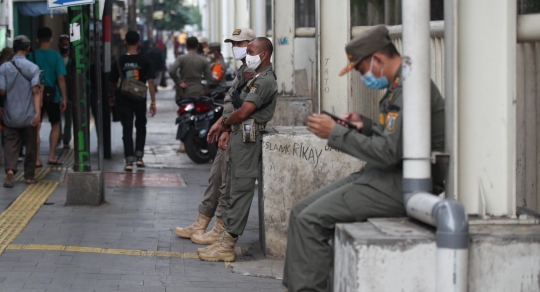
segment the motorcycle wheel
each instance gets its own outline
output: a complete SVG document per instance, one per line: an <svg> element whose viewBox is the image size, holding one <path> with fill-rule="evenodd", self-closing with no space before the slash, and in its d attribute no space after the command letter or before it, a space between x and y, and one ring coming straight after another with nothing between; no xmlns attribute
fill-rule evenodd
<svg viewBox="0 0 540 292"><path fill-rule="evenodd" d="M215 143L209 144L202 139L198 137L198 132L195 128L191 128L186 135L185 142L185 148L187 156L194 162L198 164L202 164L206 163L215 158L217 151L217 147Z"/></svg>

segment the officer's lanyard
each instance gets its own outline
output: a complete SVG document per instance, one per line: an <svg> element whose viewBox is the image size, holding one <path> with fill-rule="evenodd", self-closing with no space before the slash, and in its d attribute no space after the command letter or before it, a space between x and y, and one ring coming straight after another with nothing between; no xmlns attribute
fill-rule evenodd
<svg viewBox="0 0 540 292"><path fill-rule="evenodd" d="M389 97L389 101L393 101L392 100L394 96L394 94L393 89L394 91L397 86L398 86L399 80L399 76L395 76L397 77L395 78L391 89L392 89L392 92L391 92Z"/></svg>
<svg viewBox="0 0 540 292"><path fill-rule="evenodd" d="M249 88L253 83L262 73L263 72L259 72L250 80L249 80L247 84L247 88Z"/></svg>

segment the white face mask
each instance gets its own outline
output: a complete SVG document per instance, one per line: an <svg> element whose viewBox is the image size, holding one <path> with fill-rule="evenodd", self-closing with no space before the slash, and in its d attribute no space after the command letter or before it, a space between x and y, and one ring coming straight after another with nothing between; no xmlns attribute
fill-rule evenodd
<svg viewBox="0 0 540 292"><path fill-rule="evenodd" d="M258 68L262 61L260 58L260 54L255 56L247 55L246 56L246 64L248 68L252 70L256 70Z"/></svg>
<svg viewBox="0 0 540 292"><path fill-rule="evenodd" d="M235 59L237 60L241 60L242 59L246 56L247 52L247 47L232 47L233 54Z"/></svg>

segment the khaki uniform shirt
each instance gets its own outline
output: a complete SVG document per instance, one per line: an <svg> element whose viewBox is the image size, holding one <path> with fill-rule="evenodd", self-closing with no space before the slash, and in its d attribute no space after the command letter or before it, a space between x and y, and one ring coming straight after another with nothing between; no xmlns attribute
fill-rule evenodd
<svg viewBox="0 0 540 292"><path fill-rule="evenodd" d="M362 131L351 130L339 125L335 126L330 135L327 145L367 162L366 166L361 170L362 176L356 183L365 184L385 193L399 195L402 189L402 170L403 148L402 123L403 119L403 97L401 67L393 81L389 86L388 90L380 102L379 121L375 122L362 115L364 125ZM444 133L445 129L444 118L444 100L435 84L431 81L431 151L444 151Z"/></svg>
<svg viewBox="0 0 540 292"><path fill-rule="evenodd" d="M203 57L194 52L188 52L188 54L179 56L169 68L169 74L176 84L180 83L181 79L185 81L188 86L183 96L198 96L206 94L206 86L201 83L202 77L203 75L208 83L216 81L212 77L210 63ZM178 75L178 70L180 71Z"/></svg>
<svg viewBox="0 0 540 292"><path fill-rule="evenodd" d="M254 119L257 124L265 124L273 118L277 100L277 83L275 75L271 65L270 65L262 69L257 70L257 73L249 80L247 84L242 90L241 98L245 103L246 101L253 102L257 108L247 119ZM258 110L262 105L267 103L271 103L264 109Z"/></svg>
<svg viewBox="0 0 540 292"><path fill-rule="evenodd" d="M255 72L249 69L246 65L242 65L238 70L234 80L232 81L232 85L227 94L224 100L224 104L223 117L226 118L230 117L234 111L234 108L232 102L232 94L235 89L239 86L243 84L254 76L255 76Z"/></svg>

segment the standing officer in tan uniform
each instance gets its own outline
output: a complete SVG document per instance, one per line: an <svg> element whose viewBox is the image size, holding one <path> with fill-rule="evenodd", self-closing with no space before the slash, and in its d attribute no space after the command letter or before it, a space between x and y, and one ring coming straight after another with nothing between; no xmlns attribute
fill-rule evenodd
<svg viewBox="0 0 540 292"><path fill-rule="evenodd" d="M169 68L169 75L174 81L177 87L176 98L177 103L185 97L194 97L204 95L207 90L207 86L201 83L203 75L208 84L216 82L212 77L210 63L203 57L197 53L197 48L199 44L197 38L193 37L189 37L186 41L187 49L188 53L184 55L180 55ZM181 141L178 152L184 153L185 149L183 144Z"/></svg>
<svg viewBox="0 0 540 292"><path fill-rule="evenodd" d="M185 238L190 238L194 243L203 244L212 244L218 239L219 235L224 229L222 216L226 207L226 202L224 198L224 194L227 178L227 168L229 156L228 151L229 137L229 132L224 132L220 135L221 120L218 120L209 132L208 143L215 143L219 136L219 149L214 160L211 171L209 181L209 185L198 208L199 214L195 222L186 228L178 227L174 231L176 235ZM254 32L248 28L244 28L234 30L232 37L224 41L227 43L231 43L234 56L236 60L240 60L243 64L238 70L235 78L225 100L224 108L222 117L226 118L230 117L234 110L231 97L233 93L239 85L244 84L254 75L254 71L247 68L245 61L247 47L249 42L255 38ZM206 229L214 215L216 216L216 221L212 230L205 233Z"/></svg>
<svg viewBox="0 0 540 292"><path fill-rule="evenodd" d="M329 275L332 267L333 250L328 241L333 237L336 223L363 221L375 217L397 217L406 216L403 200L402 187L402 140L403 103L402 86L401 57L389 38L387 28L383 25L364 31L346 46L346 51L350 64L339 74L342 75L353 68L361 72L363 83L373 89L388 90L380 102L380 115L378 123L356 113L351 112L341 117L355 125L357 129L350 129L338 124L327 115L313 115L308 118L308 128L320 138L327 139L329 146L367 162L363 169L316 191L294 205L291 210L287 235L287 246L283 282L289 292L306 291L330 291ZM436 86L431 81L431 122L431 130L432 151L442 151L444 147L444 102Z"/></svg>
<svg viewBox="0 0 540 292"><path fill-rule="evenodd" d="M225 78L227 68L223 57L221 53L221 45L216 42L209 44L209 50L208 55L212 61L211 62L211 68L212 76L219 84L225 85L226 81L226 76Z"/></svg>
<svg viewBox="0 0 540 292"><path fill-rule="evenodd" d="M256 71L255 75L246 83L239 86L233 94L233 105L236 110L230 117L222 119L220 131L231 131L229 161L225 197L227 204L227 208L223 216L225 230L221 232L218 240L207 248L198 249L200 259L207 261L235 261L234 247L238 239L245 229L255 189L255 181L258 176L262 149L262 133L267 123L273 118L277 97L277 83L270 61L273 50L272 44L268 38L260 37L250 42L247 49L246 64L248 68Z"/></svg>

